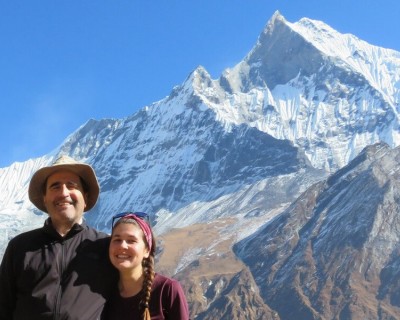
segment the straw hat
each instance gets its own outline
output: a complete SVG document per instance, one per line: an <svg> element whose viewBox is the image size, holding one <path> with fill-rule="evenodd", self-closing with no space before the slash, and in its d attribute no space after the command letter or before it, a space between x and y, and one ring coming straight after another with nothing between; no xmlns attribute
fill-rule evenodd
<svg viewBox="0 0 400 320"><path fill-rule="evenodd" d="M47 213L47 210L44 204L43 194L44 186L48 177L54 173L61 170L68 170L78 175L88 185L88 197L85 210L83 211L89 211L96 204L99 193L99 185L93 168L89 165L84 163L80 163L68 156L61 156L50 166L41 168L35 172L31 179L28 191L30 201L39 209Z"/></svg>

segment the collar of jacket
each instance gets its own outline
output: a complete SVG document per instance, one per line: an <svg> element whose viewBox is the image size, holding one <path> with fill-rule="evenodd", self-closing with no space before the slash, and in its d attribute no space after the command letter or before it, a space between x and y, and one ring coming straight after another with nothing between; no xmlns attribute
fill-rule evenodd
<svg viewBox="0 0 400 320"><path fill-rule="evenodd" d="M47 218L44 224L43 229L44 232L55 239L61 240L65 240L72 237L78 233L88 228L88 227L85 221L82 222L82 224L75 223L72 227L71 229L64 237L59 234L54 227L51 221L51 218Z"/></svg>

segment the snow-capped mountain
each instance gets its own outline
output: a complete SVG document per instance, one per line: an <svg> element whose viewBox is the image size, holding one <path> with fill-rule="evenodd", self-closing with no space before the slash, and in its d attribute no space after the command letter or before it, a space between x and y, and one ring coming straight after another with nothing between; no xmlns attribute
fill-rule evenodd
<svg viewBox="0 0 400 320"><path fill-rule="evenodd" d="M288 139L304 150L314 166L332 171L343 166L356 156L365 146L380 141L384 141L393 147L399 145L400 71L400 53L395 51L370 45L352 35L340 34L322 22L304 18L296 23L289 23L277 12L268 23L251 52L231 70L227 70L215 84L216 88L221 87L225 97L217 101L214 108L221 118L237 123L246 123L279 139ZM207 86L202 92L206 97L210 90ZM210 105L215 94L211 90Z"/></svg>
<svg viewBox="0 0 400 320"><path fill-rule="evenodd" d="M31 175L39 168L50 163L60 154L68 154L95 167L101 186L100 198L97 206L85 215L89 223L104 231L109 231L110 217L116 213L128 210L148 211L152 216L155 232L161 238L159 268L180 278L192 292L189 298L193 315L198 315L197 319L235 319L234 314L253 319L285 319L278 303L270 299L265 290L273 288L261 283L266 275L261 271L266 255L252 256L260 261L250 260L241 247L262 251L263 247L250 246L248 241L291 211L293 216L312 213L292 211L299 196L315 192L315 187L325 183L327 176L348 165L367 146L382 142L393 148L399 145L400 53L371 45L351 35L340 34L322 22L304 18L295 23L288 23L278 11L266 25L254 47L243 60L214 80L201 65L181 84L175 87L165 99L158 101L123 119L90 120L68 136L62 145L48 155L0 169L0 257L8 240L18 233L41 225L46 215L33 208L28 199L27 189ZM228 296L236 296L246 292L250 298L238 304L237 296L229 309L221 291ZM273 241L274 229L264 241ZM235 251L243 261L239 260L231 250L236 242ZM209 310L214 310L213 317L209 315ZM385 292L394 289L389 286Z"/></svg>

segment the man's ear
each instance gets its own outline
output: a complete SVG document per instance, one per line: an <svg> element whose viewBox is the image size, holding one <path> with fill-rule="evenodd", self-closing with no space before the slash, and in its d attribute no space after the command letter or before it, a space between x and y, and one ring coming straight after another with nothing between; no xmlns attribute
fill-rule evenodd
<svg viewBox="0 0 400 320"><path fill-rule="evenodd" d="M44 194L43 199L43 203L47 210L47 207L46 198Z"/></svg>
<svg viewBox="0 0 400 320"><path fill-rule="evenodd" d="M84 208L88 207L87 206L89 194L87 193L88 192L84 193L84 199L85 203Z"/></svg>

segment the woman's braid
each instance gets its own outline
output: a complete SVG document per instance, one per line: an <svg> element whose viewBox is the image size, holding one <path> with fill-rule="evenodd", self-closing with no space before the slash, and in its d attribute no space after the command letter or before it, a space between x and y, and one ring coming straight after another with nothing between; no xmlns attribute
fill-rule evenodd
<svg viewBox="0 0 400 320"><path fill-rule="evenodd" d="M154 270L154 256L150 253L149 257L143 260L144 275L143 288L143 295L141 303L144 309L143 316L143 320L151 320L149 309L149 307L151 292L152 285L154 278L155 273Z"/></svg>

